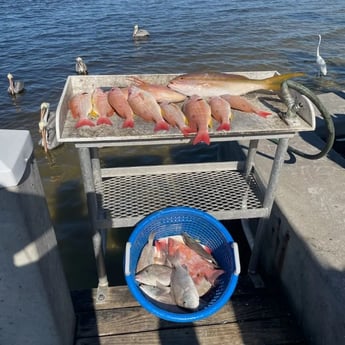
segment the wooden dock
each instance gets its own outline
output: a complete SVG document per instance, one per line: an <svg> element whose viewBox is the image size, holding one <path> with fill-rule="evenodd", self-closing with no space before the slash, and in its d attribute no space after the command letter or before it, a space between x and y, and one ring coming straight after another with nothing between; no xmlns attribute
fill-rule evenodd
<svg viewBox="0 0 345 345"><path fill-rule="evenodd" d="M96 289L72 291L72 297L77 319L75 345L114 345L127 344L154 345L158 344L169 345L196 344L203 345L230 344L234 345L293 344L307 344L279 290L272 288L255 288L247 275L241 275L234 294L226 305L214 315L204 320L185 324L174 323L161 320L147 312L134 299L126 286L110 287L108 297L105 303L95 304Z"/></svg>

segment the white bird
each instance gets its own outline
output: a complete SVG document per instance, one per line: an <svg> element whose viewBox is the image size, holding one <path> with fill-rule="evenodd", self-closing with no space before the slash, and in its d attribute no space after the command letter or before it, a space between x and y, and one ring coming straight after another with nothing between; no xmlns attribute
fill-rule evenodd
<svg viewBox="0 0 345 345"><path fill-rule="evenodd" d="M16 81L14 81L14 78L12 74L10 73L8 73L7 77L9 81L8 93L12 95L18 94L24 90L24 82L20 80Z"/></svg>
<svg viewBox="0 0 345 345"><path fill-rule="evenodd" d="M46 102L43 102L41 105L40 110L41 108L39 127L39 131L41 134L42 138L40 142L40 143L44 148L45 152L48 152L47 137L47 132L48 118L50 107L50 103Z"/></svg>
<svg viewBox="0 0 345 345"><path fill-rule="evenodd" d="M139 29L138 26L139 25L134 25L133 36L133 38L143 38L149 36L150 34L147 30L143 29Z"/></svg>
<svg viewBox="0 0 345 345"><path fill-rule="evenodd" d="M320 56L319 52L321 41L321 36L319 33L319 40L316 53L316 62L318 66L319 69L318 74L320 77L321 75L326 76L327 74L327 68L325 60Z"/></svg>
<svg viewBox="0 0 345 345"><path fill-rule="evenodd" d="M77 74L81 74L86 75L88 74L88 70L86 65L81 57L78 56L76 59L75 69Z"/></svg>

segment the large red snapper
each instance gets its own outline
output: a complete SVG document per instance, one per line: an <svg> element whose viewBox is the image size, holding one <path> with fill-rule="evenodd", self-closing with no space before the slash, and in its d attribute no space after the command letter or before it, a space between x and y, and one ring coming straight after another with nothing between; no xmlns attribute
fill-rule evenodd
<svg viewBox="0 0 345 345"><path fill-rule="evenodd" d="M250 92L261 90L267 90L276 91L280 90L281 85L284 81L295 77L299 77L304 75L304 73L290 73L278 75L263 79L252 79L241 75L216 72L211 73L196 73L184 74L176 77L169 82L168 87L187 96L191 96L197 94L202 97L220 96L224 94L239 95L243 95Z"/></svg>
<svg viewBox="0 0 345 345"><path fill-rule="evenodd" d="M190 98L186 99L183 105L183 111L188 120L188 124L192 130L197 132L197 134L193 141L194 145L200 142L205 142L208 146L210 143L210 139L208 131L208 127L210 126L212 120L211 117L211 109L209 105L206 100L201 97L197 95L192 95Z"/></svg>
<svg viewBox="0 0 345 345"><path fill-rule="evenodd" d="M98 114L97 125L103 124L108 125L112 125L111 119L107 118L111 116L114 114L114 110L111 106L108 101L108 97L107 92L105 92L100 88L96 88L92 94L92 99L93 109L96 114Z"/></svg>
<svg viewBox="0 0 345 345"><path fill-rule="evenodd" d="M122 126L124 128L133 128L134 126L134 113L127 100L127 96L124 91L123 91L118 87L112 87L108 92L108 101L110 105L114 108L117 114L121 117L125 119Z"/></svg>
<svg viewBox="0 0 345 345"><path fill-rule="evenodd" d="M211 108L211 111L212 115L219 123L220 124L217 129L218 131L222 130L229 131L230 129L230 122L232 115L230 103L229 103L224 99L219 96L214 96L209 99L209 104Z"/></svg>
<svg viewBox="0 0 345 345"><path fill-rule="evenodd" d="M79 119L75 126L77 128L85 126L95 126L95 124L89 117L90 112L92 111L92 107L91 96L89 93L84 92L84 93L77 94L75 95L69 100L68 105L71 112L73 118L78 119Z"/></svg>
<svg viewBox="0 0 345 345"><path fill-rule="evenodd" d="M169 130L169 125L164 120L161 113L161 109L157 102L152 94L133 85L128 88L128 102L132 109L134 113L142 118L146 121L152 121L156 123L155 128L154 126L154 131L163 130Z"/></svg>
<svg viewBox="0 0 345 345"><path fill-rule="evenodd" d="M193 250L184 243L179 241L172 238L168 238L168 257L178 257L181 264L186 266L193 280L196 285L201 284L204 277L213 285L215 281L220 275L224 273L224 270L220 269L216 269L214 265L208 261L203 258Z"/></svg>

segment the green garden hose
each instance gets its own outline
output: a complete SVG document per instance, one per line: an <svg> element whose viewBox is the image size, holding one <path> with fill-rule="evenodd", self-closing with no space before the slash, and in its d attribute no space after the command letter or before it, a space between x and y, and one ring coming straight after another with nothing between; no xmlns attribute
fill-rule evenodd
<svg viewBox="0 0 345 345"><path fill-rule="evenodd" d="M325 121L326 126L328 134L325 146L323 148L319 153L315 154L308 154L296 149L289 146L288 151L292 152L307 159L311 159L314 160L319 159L327 154L332 148L334 143L335 137L335 130L333 121L331 116L318 97L310 90L306 87L296 82L291 80L287 80L282 83L282 96L288 108L287 117L291 117L296 116L296 110L298 110L299 105L295 101L289 91L289 88L294 90L298 92L308 98L316 107Z"/></svg>

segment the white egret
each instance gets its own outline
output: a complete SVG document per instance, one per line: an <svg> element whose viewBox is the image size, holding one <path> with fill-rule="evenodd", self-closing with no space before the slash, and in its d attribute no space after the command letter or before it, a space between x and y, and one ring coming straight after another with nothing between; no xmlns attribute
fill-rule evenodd
<svg viewBox="0 0 345 345"><path fill-rule="evenodd" d="M143 29L139 29L138 25L134 25L133 36L133 38L143 38L149 36L150 34L147 30Z"/></svg>
<svg viewBox="0 0 345 345"><path fill-rule="evenodd" d="M316 62L318 66L319 72L318 70L318 75L321 76L321 75L326 76L327 74L327 68L325 60L320 56L319 52L321 41L321 36L319 33L319 40L316 53Z"/></svg>
<svg viewBox="0 0 345 345"><path fill-rule="evenodd" d="M75 69L77 74L86 75L88 74L88 70L86 65L81 57L78 56L76 59Z"/></svg>
<svg viewBox="0 0 345 345"><path fill-rule="evenodd" d="M8 93L12 95L18 94L24 90L24 82L20 80L16 81L14 81L14 78L12 74L10 73L8 73L7 77L9 81Z"/></svg>

